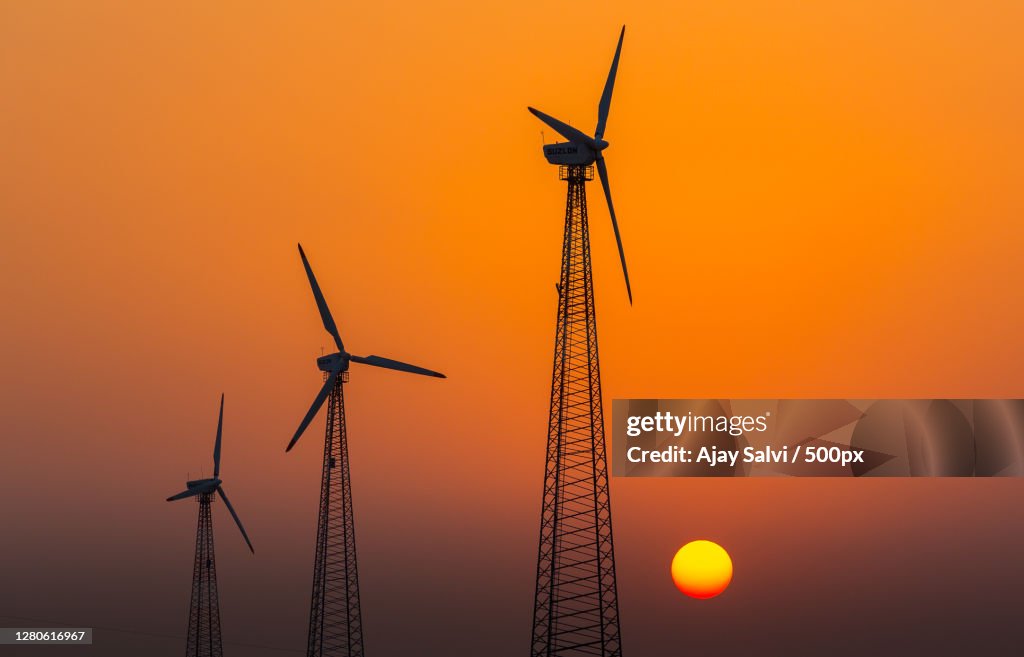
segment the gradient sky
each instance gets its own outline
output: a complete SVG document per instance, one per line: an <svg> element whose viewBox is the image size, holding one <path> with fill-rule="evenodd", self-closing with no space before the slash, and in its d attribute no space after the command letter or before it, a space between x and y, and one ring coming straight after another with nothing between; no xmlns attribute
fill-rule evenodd
<svg viewBox="0 0 1024 657"><path fill-rule="evenodd" d="M314 360L330 340L320 325L294 244L302 240L349 348L402 359L448 373L447 382L359 368L346 388L367 644L373 654L519 655L529 642L564 185L541 157L542 124L525 111L528 104L590 130L620 24L628 25L608 128L608 163L636 300L629 308L599 187L591 186L591 222L606 404L615 397L1020 397L1024 361L1022 280L1024 5L1015 1L539 3L150 3L0 2L0 448L0 613L170 636L185 634L196 506L162 502L188 479L210 472L218 394L226 392L223 478L258 552L251 558L221 506L214 508L224 632L231 654L289 654L237 643L301 650L305 640L323 417L287 457L283 449L320 383ZM1024 485L1016 481L704 481L616 479L612 481L624 647L634 657L694 651L773 655L998 653L1017 626L1024 575ZM733 554L736 576L727 594L705 604L680 598L667 573L673 552L694 537L718 540ZM91 654L178 654L182 640L110 632Z"/></svg>

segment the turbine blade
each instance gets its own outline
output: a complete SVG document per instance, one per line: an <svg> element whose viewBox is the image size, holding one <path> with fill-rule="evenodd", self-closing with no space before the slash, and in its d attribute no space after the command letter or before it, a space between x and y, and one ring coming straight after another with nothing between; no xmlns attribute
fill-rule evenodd
<svg viewBox="0 0 1024 657"><path fill-rule="evenodd" d="M166 501L173 501L186 498L195 496L199 494L199 491L194 489L190 489L180 493L167 498Z"/></svg>
<svg viewBox="0 0 1024 657"><path fill-rule="evenodd" d="M213 456L214 460L214 471L213 476L218 477L219 473L222 437L222 427L224 403L224 395L222 392L219 416L216 436L215 447Z"/></svg>
<svg viewBox="0 0 1024 657"><path fill-rule="evenodd" d="M339 351L344 352L344 346L338 330L325 299L300 243L298 247L303 264L319 310L325 329L333 336Z"/></svg>
<svg viewBox="0 0 1024 657"><path fill-rule="evenodd" d="M588 145L596 151L601 150L596 146L594 138L571 126L542 112L531 107L527 107L529 111L564 137L572 141Z"/></svg>
<svg viewBox="0 0 1024 657"><path fill-rule="evenodd" d="M608 178L607 168L603 157L598 157L596 161L599 174L606 198L619 254L630 304L632 306L632 298L631 289L625 257L619 230L613 205Z"/></svg>
<svg viewBox="0 0 1024 657"><path fill-rule="evenodd" d="M238 516L224 492L222 487L218 486L216 490L217 492L224 502L239 528L251 552L254 553L254 549L248 536Z"/></svg>
<svg viewBox="0 0 1024 657"><path fill-rule="evenodd" d="M314 400L311 406L288 445L285 451L290 451L313 419L331 391L339 373L338 371L332 371Z"/></svg>
<svg viewBox="0 0 1024 657"><path fill-rule="evenodd" d="M598 122L595 131L594 139L602 139L604 134L610 107L614 84L624 36L625 26L623 26L620 35L607 80L599 103L598 112Z"/></svg>
<svg viewBox="0 0 1024 657"><path fill-rule="evenodd" d="M373 366L412 373L440 378L448 378L443 374L435 371L390 359L374 355L365 357L351 356L352 361Z"/></svg>

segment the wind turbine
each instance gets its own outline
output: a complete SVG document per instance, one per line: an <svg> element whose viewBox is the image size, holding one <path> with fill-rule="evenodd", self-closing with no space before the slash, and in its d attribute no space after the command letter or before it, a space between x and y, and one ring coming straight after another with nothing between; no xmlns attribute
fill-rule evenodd
<svg viewBox="0 0 1024 657"><path fill-rule="evenodd" d="M224 398L222 393L213 458L214 464L213 477L186 482L186 490L170 497L166 501L172 501L193 497L199 497L199 512L186 653L186 657L219 657L223 654L216 575L211 507L212 499L215 493L221 498L235 521L250 551L254 552L251 542L238 516L223 489L220 470Z"/></svg>
<svg viewBox="0 0 1024 657"><path fill-rule="evenodd" d="M321 491L307 650L308 657L343 655L353 657L364 654L356 555L350 473L343 390L343 384L348 381L350 363L356 363L428 376L447 378L438 372L380 356L357 356L346 351L342 338L310 265L300 244L299 253L325 329L334 339L338 352L317 358L317 366L324 374L324 383L288 445L286 451L292 449L324 403L329 397L321 486Z"/></svg>
<svg viewBox="0 0 1024 657"><path fill-rule="evenodd" d="M593 166L596 162L609 210L630 303L632 296L623 248L612 200L603 151L609 146L604 136L624 35L623 26L599 104L597 125L593 137L530 106L529 111L570 141L543 146L546 161L559 165L559 178L568 182L560 280L557 286L558 304L535 598L531 657L585 654L606 657L622 657L599 363L585 182L593 179Z"/></svg>
<svg viewBox="0 0 1024 657"><path fill-rule="evenodd" d="M528 107L529 111L569 141L543 145L543 152L549 163L556 164L564 168L563 179L567 179L565 175L575 172L586 174L586 167L595 163L603 188L613 228L630 304L632 304L631 289L622 242L611 195L607 168L603 152L610 144L604 137L625 30L624 25L621 30L616 49L604 88L599 102L597 123L593 137L570 125L532 107Z"/></svg>

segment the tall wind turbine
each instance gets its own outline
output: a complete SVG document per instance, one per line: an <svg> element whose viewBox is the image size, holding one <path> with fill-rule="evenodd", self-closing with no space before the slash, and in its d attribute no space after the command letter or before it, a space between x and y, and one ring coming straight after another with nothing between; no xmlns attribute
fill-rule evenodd
<svg viewBox="0 0 1024 657"><path fill-rule="evenodd" d="M214 543L211 510L211 504L214 494L219 495L234 519L251 552L255 552L241 522L224 491L219 477L221 450L224 398L222 393L213 457L214 465L212 478L188 481L186 490L166 499L172 501L192 497L199 497L199 511L186 652L186 657L219 657L223 655L214 551Z"/></svg>
<svg viewBox="0 0 1024 657"><path fill-rule="evenodd" d="M335 322L300 243L298 248L324 327L334 340L339 352L317 358L317 366L324 374L324 383L285 451L291 450L324 403L329 398L321 484L321 490L307 651L307 657L356 657L365 654L361 618L352 499L343 389L343 384L349 380L349 367L352 362L433 377L446 378L442 373L374 355L360 357L347 352Z"/></svg>
<svg viewBox="0 0 1024 657"><path fill-rule="evenodd" d="M623 26L599 104L596 129L593 137L530 106L529 111L568 140L542 147L548 163L559 165L560 178L568 184L556 330L531 653L531 657L550 657L554 655L591 655L617 657L622 655L617 596L595 312L585 185L592 177L595 162L606 199L630 302L632 297L624 253L612 200L603 152L609 145L604 136L624 34Z"/></svg>

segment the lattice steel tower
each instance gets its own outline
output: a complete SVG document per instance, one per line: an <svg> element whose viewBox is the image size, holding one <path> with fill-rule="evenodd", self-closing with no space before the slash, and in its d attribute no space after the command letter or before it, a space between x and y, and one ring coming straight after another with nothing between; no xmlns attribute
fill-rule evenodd
<svg viewBox="0 0 1024 657"><path fill-rule="evenodd" d="M186 657L219 657L223 655L214 550L211 509L212 493L199 494L199 515L197 533L186 652Z"/></svg>
<svg viewBox="0 0 1024 657"><path fill-rule="evenodd" d="M364 646L357 566L354 522L343 387L349 381L349 365L353 362L429 376L444 378L444 374L398 361L373 355L364 357L350 354L346 351L335 322L303 250L299 244L299 252L325 328L334 340L340 351L317 359L318 368L324 372L324 383L286 449L291 450L325 401L329 400L326 429L307 647L307 657L358 657L364 655Z"/></svg>
<svg viewBox="0 0 1024 657"><path fill-rule="evenodd" d="M186 657L222 657L223 653L220 622L211 505L215 494L221 498L234 519L251 551L253 547L238 516L227 497L219 477L223 419L224 398L222 394L214 452L214 472L212 478L186 481L186 490L166 499L171 501L192 497L198 497L199 508L186 649Z"/></svg>
<svg viewBox="0 0 1024 657"><path fill-rule="evenodd" d="M630 300L631 292L602 152L609 145L603 138L624 32L623 27L598 111L598 123L594 138L530 107L530 111L571 141L544 146L547 161L559 165L560 178L568 183L556 330L532 640L531 656L578 655L617 657L622 654L604 430L598 345L585 185L592 178L596 162L608 204Z"/></svg>
<svg viewBox="0 0 1024 657"><path fill-rule="evenodd" d="M364 654L349 459L346 430L343 385L348 379L347 371L336 378L329 396L320 499L307 650L309 656L333 655L360 656Z"/></svg>

